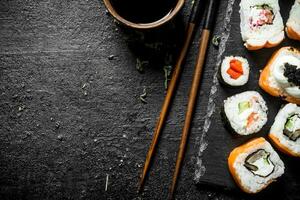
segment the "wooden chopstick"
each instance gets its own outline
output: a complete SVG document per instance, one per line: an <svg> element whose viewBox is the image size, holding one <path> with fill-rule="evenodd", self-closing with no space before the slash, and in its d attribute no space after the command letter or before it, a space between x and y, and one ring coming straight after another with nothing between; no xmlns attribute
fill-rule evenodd
<svg viewBox="0 0 300 200"><path fill-rule="evenodd" d="M143 188L145 181L145 179L148 173L151 161L155 151L158 141L161 132L167 117L168 111L173 97L176 90L177 83L180 77L182 69L182 65L184 61L191 42L195 31L195 27L201 15L201 10L204 5L205 0L199 0L194 3L187 27L186 31L183 45L179 56L176 62L168 88L166 96L163 103L159 118L157 122L152 140L147 154L142 173L140 178L138 190L140 193Z"/></svg>
<svg viewBox="0 0 300 200"><path fill-rule="evenodd" d="M186 146L187 141L190 129L193 113L197 98L198 91L200 86L200 82L204 65L208 44L210 36L210 31L213 27L217 10L218 4L218 0L210 0L208 7L205 21L200 40L200 45L195 68L192 82L189 97L186 114L181 140L178 152L175 169L173 176L172 183L169 192L169 199L173 199L178 177L181 167L185 152Z"/></svg>

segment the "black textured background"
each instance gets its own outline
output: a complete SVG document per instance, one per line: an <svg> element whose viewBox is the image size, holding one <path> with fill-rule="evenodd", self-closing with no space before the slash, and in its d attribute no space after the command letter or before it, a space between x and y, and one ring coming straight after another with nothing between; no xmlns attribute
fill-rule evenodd
<svg viewBox="0 0 300 200"><path fill-rule="evenodd" d="M178 146L197 49L199 32L196 36L187 60L178 91L151 170L150 177L146 184L144 194L136 195L138 177L150 143L154 126L165 94L164 83L164 74L162 66L148 67L142 75L135 69L137 56L126 42L126 34L107 13L102 1L92 0L65 1L51 0L34 1L30 0L9 1L1 0L0 5L0 199L166 199L171 179ZM187 152L177 190L177 199L234 199L233 194L225 194L195 187L194 180L196 154L198 147L196 140L201 132L208 95L217 52L216 48L210 47L209 58L205 71ZM217 22L216 32L221 33L227 1L222 1ZM187 2L179 17L185 23L192 0ZM143 104L138 98L146 86L148 104ZM107 176L109 181L107 191L104 190ZM176 30L172 35L180 34Z"/></svg>

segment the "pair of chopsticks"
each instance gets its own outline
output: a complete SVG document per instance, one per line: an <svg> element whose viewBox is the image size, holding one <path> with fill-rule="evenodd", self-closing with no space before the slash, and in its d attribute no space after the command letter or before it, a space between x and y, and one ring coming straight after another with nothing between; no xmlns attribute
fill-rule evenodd
<svg viewBox="0 0 300 200"><path fill-rule="evenodd" d="M210 32L213 27L217 10L219 0L196 0L193 6L192 11L187 28L183 46L175 66L166 96L164 100L160 115L157 122L151 144L147 154L139 184L139 191L141 191L144 185L146 176L148 173L151 161L155 151L158 141L161 132L166 119L171 102L172 98L174 95L176 88L182 69L182 65L184 61L191 42L195 31L196 22L197 24L200 19L201 9L205 6L205 2L208 1L207 9L200 41L199 50L190 91L184 126L183 128L181 140L177 157L176 164L171 187L169 193L169 199L173 199L174 193L185 152L186 146L191 124L193 113L196 102L199 87L204 63L209 40L210 36Z"/></svg>

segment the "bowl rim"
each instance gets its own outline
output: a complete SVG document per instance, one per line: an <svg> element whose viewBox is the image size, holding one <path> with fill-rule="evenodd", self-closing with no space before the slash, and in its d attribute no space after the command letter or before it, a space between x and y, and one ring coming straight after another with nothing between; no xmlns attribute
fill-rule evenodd
<svg viewBox="0 0 300 200"><path fill-rule="evenodd" d="M172 19L176 16L183 6L185 1L186 0L177 0L177 3L174 9L169 13L160 19L156 21L149 23L134 23L130 21L127 20L119 15L112 5L110 1L111 0L103 0L106 7L110 14L117 20L123 24L129 27L139 29L149 29L158 27L164 24Z"/></svg>

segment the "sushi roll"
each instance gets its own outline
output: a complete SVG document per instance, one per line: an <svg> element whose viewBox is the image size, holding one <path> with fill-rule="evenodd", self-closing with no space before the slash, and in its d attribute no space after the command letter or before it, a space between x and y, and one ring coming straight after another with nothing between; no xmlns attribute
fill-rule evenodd
<svg viewBox="0 0 300 200"><path fill-rule="evenodd" d="M275 119L274 123L271 128L269 136L272 141L278 148L278 149L287 154L293 156L300 157L300 107L299 107L295 104L290 103L286 105L278 112L278 113Z"/></svg>
<svg viewBox="0 0 300 200"><path fill-rule="evenodd" d="M281 97L288 102L293 103L300 104L300 51L295 48L291 47L283 47L276 52L271 58L265 67L260 75L259 82L259 86L268 93L273 96Z"/></svg>
<svg viewBox="0 0 300 200"><path fill-rule="evenodd" d="M245 58L236 56L228 56L230 57L225 57L222 63L220 71L221 77L220 77L222 82L228 85L233 86L241 86L246 84L249 78L249 66L248 62Z"/></svg>
<svg viewBox="0 0 300 200"><path fill-rule="evenodd" d="M295 0L295 1L294 5L293 5L289 15L289 18L286 24L286 28L285 29L287 34L289 38L297 40L300 40L300 5L300 0Z"/></svg>
<svg viewBox="0 0 300 200"><path fill-rule="evenodd" d="M226 119L230 126L237 134L242 135L247 135L255 133L261 130L267 121L267 113L268 107L267 109L266 103L262 97L258 92L254 91L245 91L247 92L240 93L228 98L224 102L224 111Z"/></svg>
<svg viewBox="0 0 300 200"><path fill-rule="evenodd" d="M278 45L284 38L284 26L282 18L280 12L280 8L277 0L241 0L240 5L240 15L241 21L240 23L242 39L243 39L245 47L250 50L255 50L263 48L270 48Z"/></svg>
<svg viewBox="0 0 300 200"><path fill-rule="evenodd" d="M249 193L257 193L265 188L283 174L285 169L284 164L278 155L269 143L264 138L260 137L252 140L234 149L230 154L228 158L228 164L230 172L232 176L237 184L244 192Z"/></svg>

